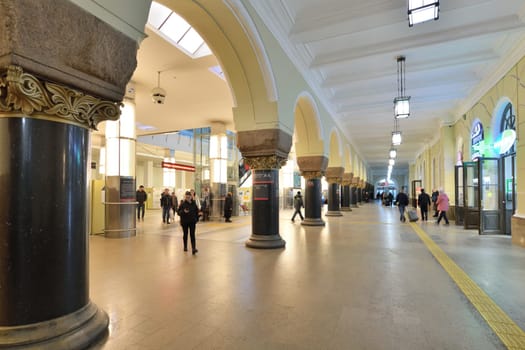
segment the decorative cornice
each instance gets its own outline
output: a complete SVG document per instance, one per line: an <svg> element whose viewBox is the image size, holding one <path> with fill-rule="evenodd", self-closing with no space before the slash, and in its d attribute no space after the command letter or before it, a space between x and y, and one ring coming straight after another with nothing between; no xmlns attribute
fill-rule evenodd
<svg viewBox="0 0 525 350"><path fill-rule="evenodd" d="M245 161L251 169L257 170L268 169L279 169L287 163L287 158L281 157L277 155L272 155L270 156L263 156L249 157L245 157Z"/></svg>
<svg viewBox="0 0 525 350"><path fill-rule="evenodd" d="M11 65L4 72L0 73L0 112L21 112L27 116L44 115L62 122L66 121L76 123L88 128L96 130L99 122L107 120L117 120L120 115L120 103L102 100L70 88L42 80L23 71L22 67Z"/></svg>
<svg viewBox="0 0 525 350"><path fill-rule="evenodd" d="M324 176L324 172L322 171L301 171L301 176L302 176L307 180L320 179Z"/></svg>

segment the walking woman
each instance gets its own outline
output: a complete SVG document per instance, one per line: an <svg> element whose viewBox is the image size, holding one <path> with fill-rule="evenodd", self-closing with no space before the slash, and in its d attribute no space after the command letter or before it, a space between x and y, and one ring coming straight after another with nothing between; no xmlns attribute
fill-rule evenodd
<svg viewBox="0 0 525 350"><path fill-rule="evenodd" d="M196 204L192 196L191 192L186 191L184 200L180 205L177 212L180 217L180 222L183 229L183 235L184 251L187 251L188 230L189 231L192 249L192 254L196 254L198 251L196 245L195 232L196 224L198 216L198 209Z"/></svg>
<svg viewBox="0 0 525 350"><path fill-rule="evenodd" d="M446 213L449 208L449 199L445 192L443 190L439 190L439 195L436 202L437 208L439 212L439 216L437 220L436 224L439 224L442 218L444 218L446 225L449 225L449 221L446 215Z"/></svg>

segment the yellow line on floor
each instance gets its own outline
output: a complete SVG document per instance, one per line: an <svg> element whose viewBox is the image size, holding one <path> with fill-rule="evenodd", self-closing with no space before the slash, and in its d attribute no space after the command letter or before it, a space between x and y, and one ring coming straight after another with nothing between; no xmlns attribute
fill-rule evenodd
<svg viewBox="0 0 525 350"><path fill-rule="evenodd" d="M424 243L427 248L438 261L456 284L469 300L508 349L516 350L519 349L525 349L525 332L495 303L466 273L436 244L420 226L414 223L410 223L412 228Z"/></svg>

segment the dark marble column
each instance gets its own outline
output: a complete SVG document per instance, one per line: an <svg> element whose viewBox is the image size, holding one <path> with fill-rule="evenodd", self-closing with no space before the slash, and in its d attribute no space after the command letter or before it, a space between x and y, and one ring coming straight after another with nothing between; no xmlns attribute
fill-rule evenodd
<svg viewBox="0 0 525 350"><path fill-rule="evenodd" d="M328 183L328 210L325 216L342 216L342 213L340 211L340 184L342 181L343 174L345 169L341 167L328 167L326 173L326 179Z"/></svg>
<svg viewBox="0 0 525 350"><path fill-rule="evenodd" d="M0 198L0 324L0 348L17 349L86 349L107 332L108 316L89 300L88 218L87 213L90 129L95 129L100 121L118 119L126 86L136 66L137 42L69 1L44 0L34 1L1 0L0 28L4 28L0 37Z"/></svg>
<svg viewBox="0 0 525 350"><path fill-rule="evenodd" d="M242 131L237 133L237 143L247 163L252 170L253 181L252 188L252 234L246 242L246 247L264 249L283 248L286 243L279 234L279 169L287 162L287 154L291 146L291 135L277 129L264 129L262 130Z"/></svg>
<svg viewBox="0 0 525 350"><path fill-rule="evenodd" d="M353 174L351 173L344 173L343 175L342 190L342 200L341 211L352 211L351 207L351 201L350 203L351 198L350 193L350 187Z"/></svg>
<svg viewBox="0 0 525 350"><path fill-rule="evenodd" d="M359 177L354 177L352 178L351 191L351 207L354 208L358 208L358 189Z"/></svg>
<svg viewBox="0 0 525 350"><path fill-rule="evenodd" d="M87 214L87 183L90 130L99 120L119 118L119 104L100 100L62 86L41 80L25 72L19 66L10 66L0 75L0 185L2 200L0 204L0 347L18 348L21 344L38 348L44 343L50 349L83 348L107 329L108 316L89 301ZM86 109L83 113L71 110L77 104ZM90 101L83 105L82 99ZM32 90L23 90L30 85Z"/></svg>
<svg viewBox="0 0 525 350"><path fill-rule="evenodd" d="M305 226L325 226L325 222L321 218L322 207L321 188L321 177L310 174L303 174L306 179L305 202L305 220L301 224Z"/></svg>
<svg viewBox="0 0 525 350"><path fill-rule="evenodd" d="M325 226L325 222L321 219L322 207L322 193L321 179L324 174L328 161L327 157L321 156L305 156L297 158L297 162L302 175L306 181L305 198L304 202L305 208L305 219L301 224L305 226Z"/></svg>

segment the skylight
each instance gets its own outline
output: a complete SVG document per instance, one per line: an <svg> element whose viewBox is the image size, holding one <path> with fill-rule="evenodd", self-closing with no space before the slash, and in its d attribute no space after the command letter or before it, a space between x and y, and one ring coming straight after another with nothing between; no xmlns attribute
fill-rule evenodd
<svg viewBox="0 0 525 350"><path fill-rule="evenodd" d="M194 59L210 55L211 51L197 31L192 27L180 16L166 7L154 1L152 1L147 24L149 28L169 42Z"/></svg>

